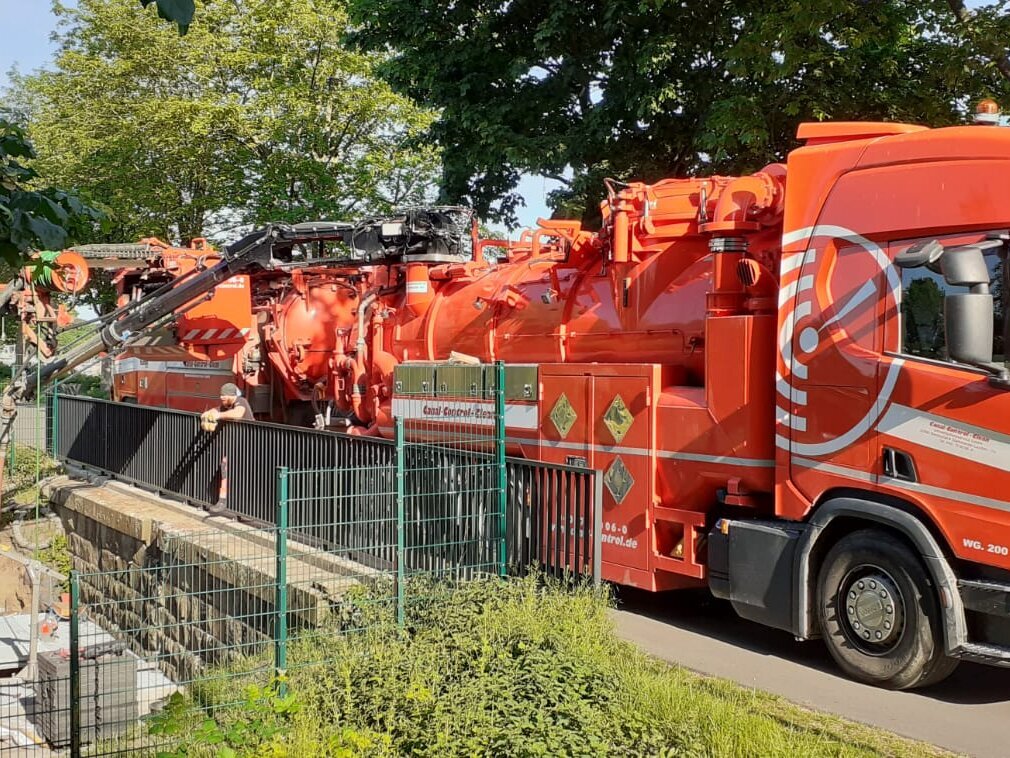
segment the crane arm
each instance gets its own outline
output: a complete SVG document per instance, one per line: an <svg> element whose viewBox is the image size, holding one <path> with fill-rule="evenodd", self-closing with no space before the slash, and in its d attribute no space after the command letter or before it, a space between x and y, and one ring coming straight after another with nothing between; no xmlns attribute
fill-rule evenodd
<svg viewBox="0 0 1010 758"><path fill-rule="evenodd" d="M2 490L2 463L6 458L12 425L17 412L17 404L33 398L38 386L45 386L67 375L86 361L125 343L134 335L166 318L192 301L206 294L231 277L258 268L271 268L290 256L293 245L329 241L349 242L353 225L333 222L316 222L296 225L271 225L248 235L225 247L221 252L221 260L206 270L180 281L179 285L154 298L139 304L116 319L96 326L97 333L65 354L57 355L35 367L24 367L13 379L0 400L0 490ZM5 290L0 295L0 301L11 298Z"/></svg>

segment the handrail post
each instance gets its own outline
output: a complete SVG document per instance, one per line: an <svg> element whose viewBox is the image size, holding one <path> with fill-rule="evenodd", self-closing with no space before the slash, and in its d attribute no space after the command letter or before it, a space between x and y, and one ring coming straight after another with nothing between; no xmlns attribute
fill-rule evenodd
<svg viewBox="0 0 1010 758"><path fill-rule="evenodd" d="M288 616L287 558L289 517L288 509L289 503L289 472L287 467L277 467L276 558L275 614L275 676L278 688L278 694L283 698L287 693L287 662Z"/></svg>
<svg viewBox="0 0 1010 758"><path fill-rule="evenodd" d="M52 392L52 419L51 430L52 438L52 449L51 454L53 459L58 461L59 457L59 392L58 385L53 387Z"/></svg>
<svg viewBox="0 0 1010 758"><path fill-rule="evenodd" d="M399 416L394 419L394 438L396 447L395 466L396 494L396 528L397 536L396 559L396 617L397 625L402 628L405 624L405 607L406 593L405 578L406 572L405 557L405 476L404 422L403 417Z"/></svg>
<svg viewBox="0 0 1010 758"><path fill-rule="evenodd" d="M603 473L597 470L593 474L594 485L592 538L591 539L593 555L593 585L598 587L601 583L602 563L602 555L603 503Z"/></svg>

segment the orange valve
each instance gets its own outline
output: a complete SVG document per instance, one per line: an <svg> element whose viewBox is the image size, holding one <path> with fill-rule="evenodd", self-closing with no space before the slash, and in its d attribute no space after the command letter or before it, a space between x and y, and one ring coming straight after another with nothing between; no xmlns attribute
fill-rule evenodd
<svg viewBox="0 0 1010 758"><path fill-rule="evenodd" d="M56 259L56 266L53 277L54 282L60 291L73 294L81 292L88 283L90 276L90 270L85 260L80 254L70 251L64 251Z"/></svg>
<svg viewBox="0 0 1010 758"><path fill-rule="evenodd" d="M85 259L78 253L70 251L42 251L35 254L25 269L26 278L40 288L72 294L81 293L89 279L90 271Z"/></svg>

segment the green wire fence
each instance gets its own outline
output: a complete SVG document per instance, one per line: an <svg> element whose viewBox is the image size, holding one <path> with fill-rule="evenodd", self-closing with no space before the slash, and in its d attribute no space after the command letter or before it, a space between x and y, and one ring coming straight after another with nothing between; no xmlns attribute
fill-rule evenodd
<svg viewBox="0 0 1010 758"><path fill-rule="evenodd" d="M95 520L76 512L70 540L75 569L70 578L70 620L66 638L40 654L38 670L20 682L15 698L0 702L0 729L21 735L22 744L0 742L0 755L36 755L35 750L66 750L71 755L179 755L196 730L232 729L260 704L286 698L348 654L345 642L351 635L409 635L438 624L438 610L464 582L495 581L546 563L556 572L598 579L599 546L574 535L599 534L599 481L590 471L506 458L504 366L443 366L433 377L399 389L392 419L393 456L347 457L348 465L274 469L274 523L219 520L213 530L194 520L157 523L144 535L119 534L110 543ZM82 442L67 440L70 419L95 412L114 425L116 405L98 401L91 406L53 392L47 399L48 437L59 457ZM61 402L74 407L65 429L56 428L63 416ZM249 433L274 431L248 424Z"/></svg>

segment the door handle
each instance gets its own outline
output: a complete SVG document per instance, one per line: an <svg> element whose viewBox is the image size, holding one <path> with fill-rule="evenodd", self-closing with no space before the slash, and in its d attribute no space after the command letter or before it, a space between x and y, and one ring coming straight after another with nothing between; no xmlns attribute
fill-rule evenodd
<svg viewBox="0 0 1010 758"><path fill-rule="evenodd" d="M914 461L908 453L885 447L883 450L883 472L886 477L892 478L904 481L914 482L918 481L917 474Z"/></svg>

